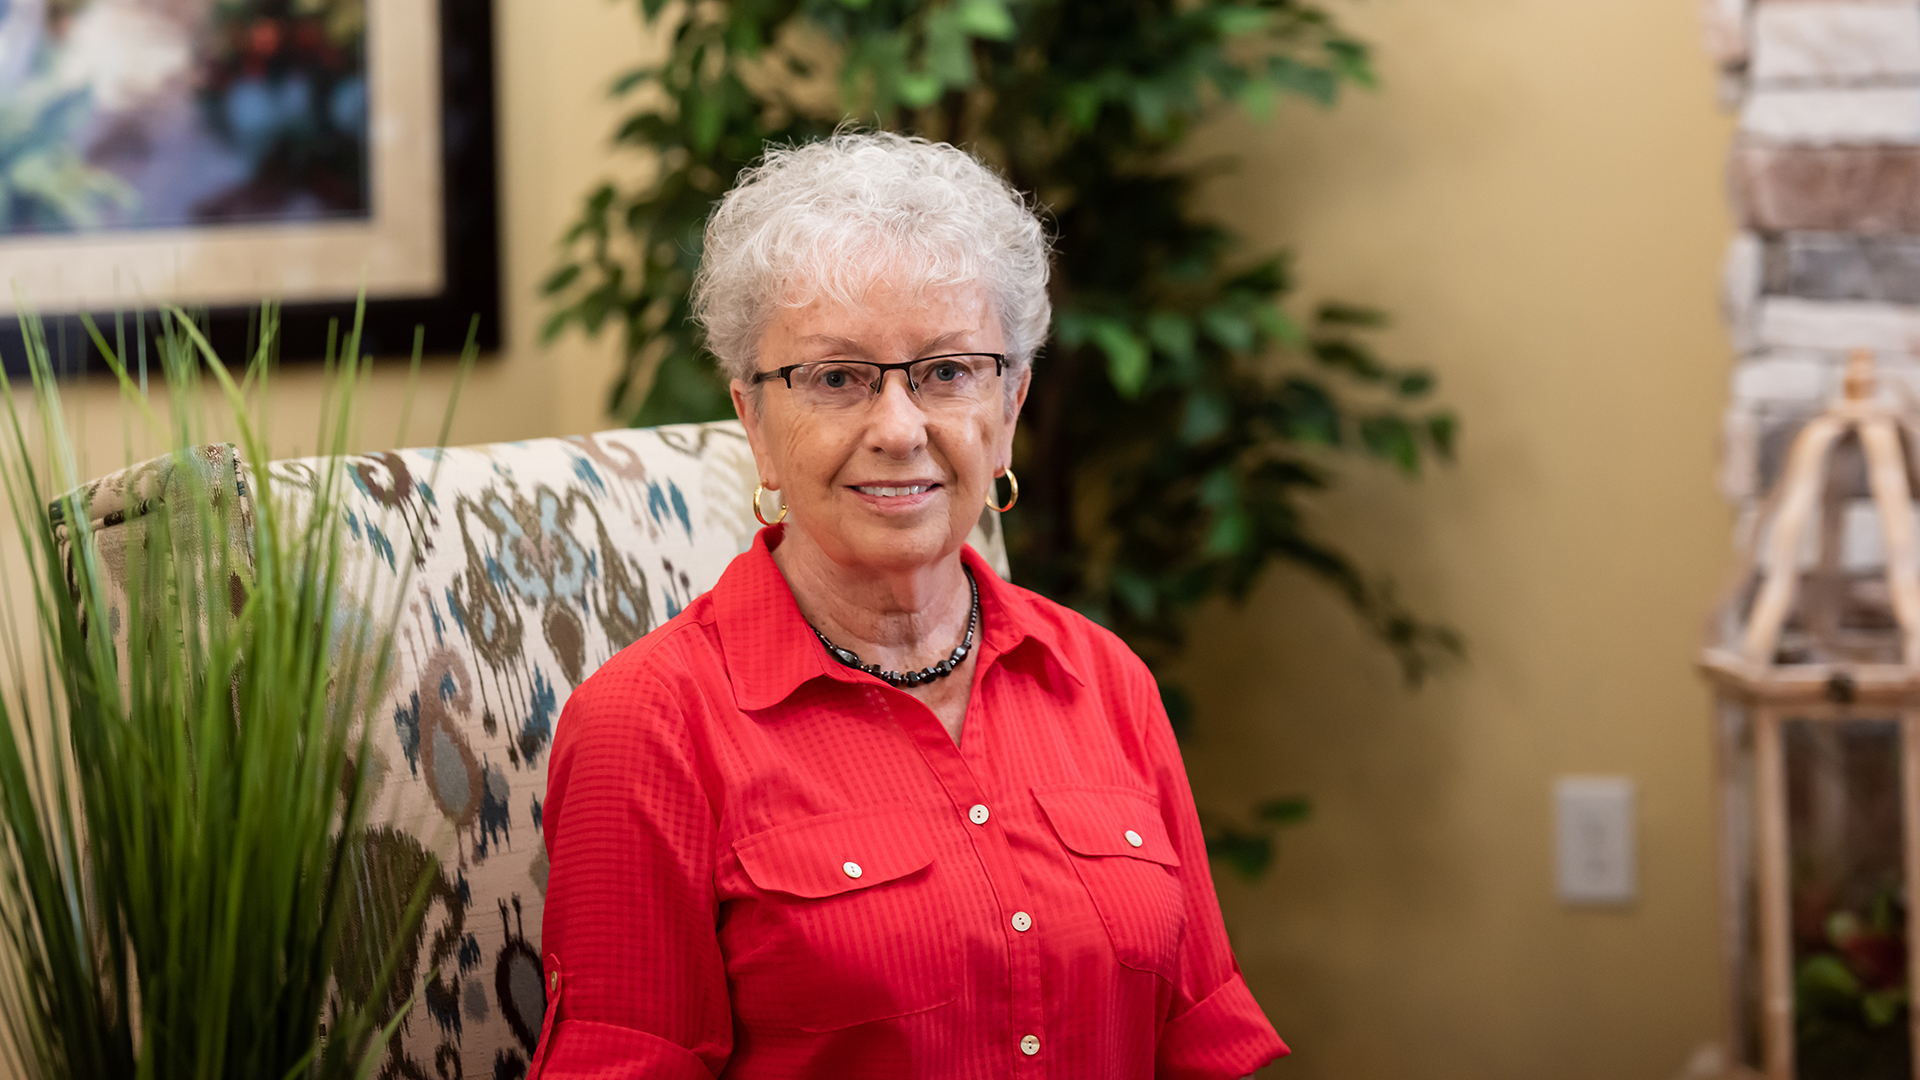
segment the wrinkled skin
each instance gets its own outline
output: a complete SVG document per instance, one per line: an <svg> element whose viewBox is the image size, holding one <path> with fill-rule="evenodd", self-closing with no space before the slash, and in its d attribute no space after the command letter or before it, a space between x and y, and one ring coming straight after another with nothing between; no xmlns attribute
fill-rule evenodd
<svg viewBox="0 0 1920 1080"><path fill-rule="evenodd" d="M958 553L1010 460L1015 426L1031 374L1023 370L1013 385L996 387L976 404L927 410L908 389L903 372L888 372L881 393L866 408L842 415L804 408L794 393L777 380L754 387L738 379L731 383L732 398L749 438L767 496L762 503L770 519L782 499L787 509L785 538L773 554L806 617L832 641L889 670L915 670L943 660L964 636L971 604ZM833 358L889 363L954 352L1004 352L1005 344L997 313L984 288L971 284L907 287L879 279L853 307L828 298L779 309L759 341L758 370ZM906 691L926 703L957 743L960 737L975 661L973 654L952 676ZM880 494L872 488L926 488L913 494Z"/></svg>

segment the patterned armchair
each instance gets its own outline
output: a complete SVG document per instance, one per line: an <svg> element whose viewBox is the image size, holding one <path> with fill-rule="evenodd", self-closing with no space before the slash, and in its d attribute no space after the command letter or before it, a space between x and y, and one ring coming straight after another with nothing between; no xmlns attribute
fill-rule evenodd
<svg viewBox="0 0 1920 1080"><path fill-rule="evenodd" d="M638 429L456 449L389 451L350 458L353 490L345 493L348 539L361 566L407 591L396 636L396 675L377 712L373 743L379 780L369 846L376 880L392 884L369 901L397 913L432 854L441 869L421 931L411 945L391 1002L420 1001L393 1041L379 1077L512 1080L525 1076L545 1009L539 939L548 865L540 832L547 746L569 692L602 663L710 587L757 531L748 500L757 476L744 435L736 422ZM165 512L169 464L160 460L91 483L82 497L110 572L141 539L148 516ZM314 461L272 462L273 490L286 498L311 489ZM1005 575L1005 556L996 515L985 511L971 541ZM231 447L207 447L209 463L231 461Z"/></svg>

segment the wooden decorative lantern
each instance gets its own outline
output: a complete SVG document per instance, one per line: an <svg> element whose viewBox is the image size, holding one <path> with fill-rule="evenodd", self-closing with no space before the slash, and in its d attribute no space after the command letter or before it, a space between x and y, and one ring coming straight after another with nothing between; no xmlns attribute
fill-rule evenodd
<svg viewBox="0 0 1920 1080"><path fill-rule="evenodd" d="M1716 687L1726 947L1735 1059L1768 1080L1914 1080L1920 1015L1907 1001L1914 985L1914 898L1920 895L1920 549L1916 545L1915 493L1920 487L1920 434L1902 412L1876 401L1871 356L1856 353L1847 369L1844 399L1802 427L1779 469L1775 487L1749 520L1735 589L1714 622L1701 665Z"/></svg>

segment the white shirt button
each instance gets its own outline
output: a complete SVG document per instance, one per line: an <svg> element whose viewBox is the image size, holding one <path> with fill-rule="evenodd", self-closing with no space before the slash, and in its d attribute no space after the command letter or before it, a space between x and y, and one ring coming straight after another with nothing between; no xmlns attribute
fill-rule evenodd
<svg viewBox="0 0 1920 1080"><path fill-rule="evenodd" d="M1011 918L1011 924L1015 930L1023 933L1030 929L1032 925L1031 915L1023 911L1016 911Z"/></svg>
<svg viewBox="0 0 1920 1080"><path fill-rule="evenodd" d="M1022 1038L1019 1045L1022 1053L1028 1056L1036 1055L1039 1051L1040 1046L1039 1039L1033 1035L1027 1035Z"/></svg>
<svg viewBox="0 0 1920 1080"><path fill-rule="evenodd" d="M862 868L856 862L848 861L843 864L842 869L849 878L858 879L862 874Z"/></svg>
<svg viewBox="0 0 1920 1080"><path fill-rule="evenodd" d="M1125 832L1124 836L1129 845L1137 848L1143 845L1143 838L1135 831L1130 829Z"/></svg>
<svg viewBox="0 0 1920 1080"><path fill-rule="evenodd" d="M988 821L990 814L988 808L983 804L975 804L970 808L968 815L971 822L976 825L983 825Z"/></svg>

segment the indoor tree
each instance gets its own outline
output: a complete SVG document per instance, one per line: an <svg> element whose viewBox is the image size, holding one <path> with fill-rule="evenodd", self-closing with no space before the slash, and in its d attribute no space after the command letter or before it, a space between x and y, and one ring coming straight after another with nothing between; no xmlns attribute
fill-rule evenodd
<svg viewBox="0 0 1920 1080"><path fill-rule="evenodd" d="M1287 97L1331 106L1344 86L1373 84L1368 48L1307 0L710 0L684 5L638 0L644 21L670 23L671 47L662 62L628 72L612 89L632 105L616 141L653 152L654 172L635 184L606 184L589 193L546 290L557 305L545 332L619 330L627 362L611 393L611 408L641 425L731 416L728 394L690 320L689 294L709 209L768 143L819 139L847 121L954 142L974 150L1040 203L1057 238L1053 335L1036 363L1015 461L1023 498L1004 523L1017 580L1108 625L1156 667L1177 654L1194 611L1210 597L1244 598L1273 560L1291 562L1334 586L1395 657L1411 683L1460 649L1454 634L1406 609L1390 586L1308 527L1300 497L1331 482L1338 450L1351 450L1415 477L1429 459L1452 456L1455 418L1430 402L1435 380L1425 371L1385 363L1366 342L1382 315L1361 306L1329 302L1300 314L1285 254L1247 252L1232 228L1196 212L1194 194L1208 169L1179 155L1197 125L1229 106L1266 118ZM1215 849L1247 870L1265 865L1268 830L1215 827ZM1299 816L1298 800L1278 800L1255 811L1269 825ZM1176 725L1189 713L1184 693L1161 680Z"/></svg>

